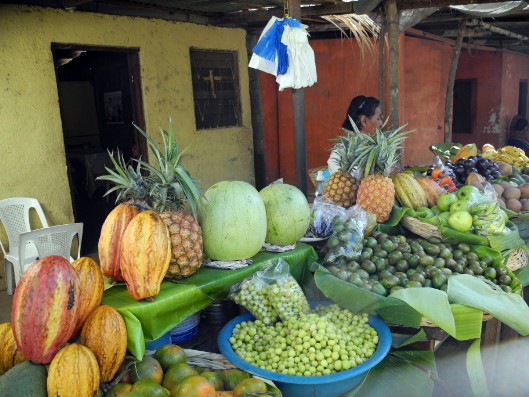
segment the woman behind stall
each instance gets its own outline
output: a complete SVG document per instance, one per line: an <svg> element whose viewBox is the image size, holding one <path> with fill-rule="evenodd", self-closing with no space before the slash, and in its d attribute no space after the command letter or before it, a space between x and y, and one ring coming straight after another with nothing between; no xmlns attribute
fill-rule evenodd
<svg viewBox="0 0 529 397"><path fill-rule="evenodd" d="M379 100L373 97L368 97L361 95L353 98L350 103L342 127L344 130L354 131L351 121L355 124L358 130L363 133L374 134L377 128L380 128L383 124L382 117L382 113ZM339 170L339 155L333 150L327 162L329 173L331 174Z"/></svg>

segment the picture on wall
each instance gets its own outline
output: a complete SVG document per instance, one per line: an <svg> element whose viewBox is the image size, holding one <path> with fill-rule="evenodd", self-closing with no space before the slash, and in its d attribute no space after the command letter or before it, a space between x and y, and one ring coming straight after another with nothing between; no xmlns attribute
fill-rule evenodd
<svg viewBox="0 0 529 397"><path fill-rule="evenodd" d="M105 93L104 92L105 116L105 120L107 124L124 124L123 116L122 91L114 91Z"/></svg>

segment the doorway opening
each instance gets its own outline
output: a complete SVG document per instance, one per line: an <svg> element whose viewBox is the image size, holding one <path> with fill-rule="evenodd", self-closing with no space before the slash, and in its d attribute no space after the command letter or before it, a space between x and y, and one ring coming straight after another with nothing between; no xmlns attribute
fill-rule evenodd
<svg viewBox="0 0 529 397"><path fill-rule="evenodd" d="M128 49L57 44L53 44L51 48L55 65L57 85L66 155L67 169L75 221L84 223L82 255L87 255L96 251L101 227L107 215L115 206L116 194L102 197L111 186L104 181L97 181L97 177L107 173L104 166L113 167L107 152L122 153L126 161L139 156L146 158L147 149L145 138L133 128L132 121L144 129L144 121L140 87L138 49Z"/></svg>

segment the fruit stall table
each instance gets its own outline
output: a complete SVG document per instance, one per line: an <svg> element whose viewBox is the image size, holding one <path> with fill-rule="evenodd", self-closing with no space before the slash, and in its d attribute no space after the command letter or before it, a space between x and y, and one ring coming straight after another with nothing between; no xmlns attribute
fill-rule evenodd
<svg viewBox="0 0 529 397"><path fill-rule="evenodd" d="M247 267L236 270L223 270L203 267L194 275L176 282L163 281L158 295L154 297L152 302L142 301L136 301L130 297L124 284L115 285L105 290L102 303L114 307L123 317L127 326L128 342L128 350L138 358L142 359L145 349L145 341L157 339L169 331L191 315L203 309L216 300L224 299L229 295L230 287L260 269L261 265L270 260L281 258L290 265L290 272L296 280L301 281L310 273L309 269L311 264L317 260L317 254L312 246L302 243L298 243L293 251L282 253L261 252L253 257L253 263Z"/></svg>

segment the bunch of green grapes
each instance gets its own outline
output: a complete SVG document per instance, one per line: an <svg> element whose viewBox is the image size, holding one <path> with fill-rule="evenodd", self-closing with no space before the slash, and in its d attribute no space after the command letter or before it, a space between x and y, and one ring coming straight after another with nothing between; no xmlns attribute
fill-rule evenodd
<svg viewBox="0 0 529 397"><path fill-rule="evenodd" d="M266 326L262 321L258 320L237 324L229 341L236 354L254 366L273 372L296 376L319 376L331 374L352 368L363 363L375 352L378 342L378 335L375 329L368 325L368 314L356 315L335 305L325 307L319 307L309 314L298 318L293 318L277 323L273 326Z"/></svg>
<svg viewBox="0 0 529 397"><path fill-rule="evenodd" d="M310 308L306 298L301 288L295 279L289 274L285 282L272 284L268 289L269 300L281 320L285 321L291 318L297 318L310 312Z"/></svg>
<svg viewBox="0 0 529 397"><path fill-rule="evenodd" d="M231 295L233 301L247 309L253 316L264 324L269 325L273 324L278 320L278 315L271 303L269 297L268 290L270 287L258 279L254 278L251 278L244 281L241 285L239 291Z"/></svg>

